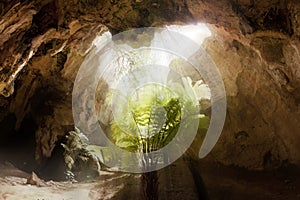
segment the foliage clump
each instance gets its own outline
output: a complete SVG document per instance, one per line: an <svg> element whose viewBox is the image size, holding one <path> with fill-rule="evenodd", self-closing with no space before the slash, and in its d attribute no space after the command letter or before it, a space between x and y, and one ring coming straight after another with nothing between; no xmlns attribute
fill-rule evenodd
<svg viewBox="0 0 300 200"><path fill-rule="evenodd" d="M206 116L199 114L199 97L201 94L200 87L203 81L199 81L193 84L190 78L183 77L181 83L169 83L169 86L165 86L153 84L145 87L139 92L127 98L128 104L120 105L118 112L114 112L115 119L111 121L108 137L119 147L131 152L141 152L145 153L155 151L167 145L176 135L180 126L184 126L188 128L189 124Z"/></svg>
<svg viewBox="0 0 300 200"><path fill-rule="evenodd" d="M64 160L68 170L66 172L66 179L72 181L80 180L78 181L89 180L94 179L100 175L100 162L98 158L92 151L88 150L88 139L79 129L75 127L75 131L70 131L66 137L66 142L61 144L65 150L64 155Z"/></svg>

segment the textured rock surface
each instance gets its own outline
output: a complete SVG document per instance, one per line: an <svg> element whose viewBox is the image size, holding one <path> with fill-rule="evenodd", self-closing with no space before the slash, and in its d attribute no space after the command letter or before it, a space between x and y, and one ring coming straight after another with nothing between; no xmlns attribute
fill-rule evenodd
<svg viewBox="0 0 300 200"><path fill-rule="evenodd" d="M276 167L286 161L300 164L300 52L300 2L296 0L269 0L265 1L247 0L213 1L171 0L159 2L149 0L137 1L91 1L87 0L65 1L60 0L32 1L16 1L0 2L0 92L0 122L6 122L11 115L15 119L11 125L0 124L0 137L20 128L25 118L31 118L37 126L35 133L36 141L36 158L40 160L45 157L49 157L58 139L72 128L71 98L72 86L77 70L88 51L95 36L102 33L106 28L115 33L134 27L149 26L160 26L173 23L182 24L201 22L208 23L214 35L205 42L205 47L215 61L223 77L228 97L228 110L225 128L220 140L210 157L224 164L241 166L253 169L260 169L268 167Z"/></svg>
<svg viewBox="0 0 300 200"><path fill-rule="evenodd" d="M171 165L163 169L158 171L158 199L186 199L190 200L197 199L207 199L206 196L213 200L226 199L238 200L243 199L247 200L258 199L269 199L280 200L284 199L293 200L299 198L299 191L300 185L299 174L289 169L289 173L280 171L270 172L263 172L251 171L218 165L200 162L192 163L196 170L196 175L192 168L190 172L190 160L180 159ZM125 199L147 199L143 194L145 189L139 174L127 174L101 171L101 177L93 182L78 183L46 181L44 185L39 186L26 184L27 179L30 175L18 170L10 165L0 165L0 199L17 199L32 200L33 197L37 199L64 199L68 200L81 199L112 199L116 200ZM199 167L201 171L203 178L199 177Z"/></svg>

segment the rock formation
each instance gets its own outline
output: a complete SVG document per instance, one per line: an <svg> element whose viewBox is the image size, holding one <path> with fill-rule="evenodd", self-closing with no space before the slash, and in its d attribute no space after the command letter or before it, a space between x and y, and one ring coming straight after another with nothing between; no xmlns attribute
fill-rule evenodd
<svg viewBox="0 0 300 200"><path fill-rule="evenodd" d="M30 119L36 127L30 134L35 136L35 158L40 161L50 156L57 142L63 135L73 128L71 105L72 86L78 69L85 56L92 47L92 42L96 36L108 30L113 34L132 28L176 24L206 23L214 35L205 41L204 47L214 60L222 75L226 88L228 103L228 109L225 127L219 142L209 157L227 165L235 165L253 169L275 168L287 162L300 165L300 2L296 0L268 0L264 1L250 0L197 0L170 0L162 1L146 0L122 1L108 0L75 0L71 1L55 0L15 0L0 2L0 138L3 144L4 139L26 126L26 119Z"/></svg>

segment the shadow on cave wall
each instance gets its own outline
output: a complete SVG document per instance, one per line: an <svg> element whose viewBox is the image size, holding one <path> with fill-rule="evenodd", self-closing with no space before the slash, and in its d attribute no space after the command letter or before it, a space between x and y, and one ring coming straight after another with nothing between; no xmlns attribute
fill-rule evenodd
<svg viewBox="0 0 300 200"><path fill-rule="evenodd" d="M35 160L34 156L35 148L35 134L36 125L34 121L30 116L24 119L19 130L17 132L14 128L16 123L16 118L14 114L10 114L5 117L3 121L1 121L0 126L1 133L0 137L0 161L7 161L12 163L22 169L27 171L35 167Z"/></svg>
<svg viewBox="0 0 300 200"><path fill-rule="evenodd" d="M35 137L35 133L37 126L34 120L31 116L27 116L23 121L19 130L16 131L14 128L16 122L16 118L14 114L10 114L1 121L0 126L1 133L0 136L0 162L8 162L12 164L16 167L28 173L34 172L46 180L65 180L65 175L66 167L64 163L63 156L64 150L61 145L56 145L52 153L51 158L45 159L39 162L36 161L35 156L36 146ZM64 140L60 138L57 143L60 143Z"/></svg>

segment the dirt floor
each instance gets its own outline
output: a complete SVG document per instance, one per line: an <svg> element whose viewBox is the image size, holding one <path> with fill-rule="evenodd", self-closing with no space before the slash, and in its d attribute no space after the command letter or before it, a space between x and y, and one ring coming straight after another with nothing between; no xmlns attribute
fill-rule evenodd
<svg viewBox="0 0 300 200"><path fill-rule="evenodd" d="M240 199L247 200L254 200L295 200L300 199L300 170L294 166L290 166L274 171L250 171L234 167L226 167L218 164L200 163L201 175L205 184L210 199L227 200L236 200Z"/></svg>
<svg viewBox="0 0 300 200"><path fill-rule="evenodd" d="M300 199L300 172L297 168L290 167L276 171L260 172L255 172L233 167L226 167L215 163L201 162L197 164L193 163L192 169L189 161L180 159L170 166L158 171L158 195L159 199L202 199L206 198L219 200L220 199L268 199L287 199L289 200ZM37 178L30 185L27 180L31 175L15 168L11 163L4 163L0 165L0 199L15 200L23 199L27 200L52 200L93 199L143 199L141 194L143 190L141 182L141 175L137 174L130 174L102 171L101 177L95 181L82 183L59 182L53 181L44 181ZM195 168L201 170L194 172Z"/></svg>

